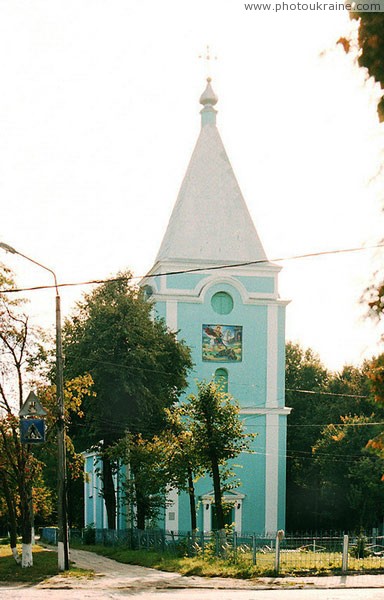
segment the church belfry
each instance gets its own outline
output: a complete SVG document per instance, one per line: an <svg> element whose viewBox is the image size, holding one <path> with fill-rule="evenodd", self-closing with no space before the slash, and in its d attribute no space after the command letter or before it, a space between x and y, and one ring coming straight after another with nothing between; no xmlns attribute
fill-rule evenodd
<svg viewBox="0 0 384 600"><path fill-rule="evenodd" d="M237 472L243 485L226 497L233 507L231 517L238 532L274 533L285 526L286 420L290 410L284 406L285 352L285 309L287 302L280 300L278 293L278 275L281 268L268 260L239 187L216 125L216 106L218 99L208 78L206 87L201 96L201 130L154 265L141 283L154 305L156 313L191 347L194 366L187 394L196 392L196 380L218 380L240 403L242 417L248 430L257 434L251 452L243 454L235 460L242 468ZM187 494L172 492L173 504L166 509L165 526L171 530L187 531L190 526ZM214 517L212 483L208 477L196 483L199 502L198 528L209 532Z"/></svg>

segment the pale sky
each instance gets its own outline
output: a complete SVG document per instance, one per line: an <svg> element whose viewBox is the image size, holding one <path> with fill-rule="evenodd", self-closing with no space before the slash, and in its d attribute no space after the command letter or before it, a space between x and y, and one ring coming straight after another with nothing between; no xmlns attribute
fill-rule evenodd
<svg viewBox="0 0 384 600"><path fill-rule="evenodd" d="M383 237L383 176L377 176L383 159L384 131L375 114L379 90L335 42L352 27L346 12L246 11L241 0L146 0L0 0L0 240L54 269L61 283L106 278L127 267L137 276L144 275L153 264L200 128L199 100L208 73L219 100L217 122L223 141L269 259L375 244ZM287 338L316 350L327 367L338 369L379 352L380 328L365 319L358 299L383 261L383 250L281 262L280 297L292 300L287 309ZM0 259L14 270L20 287L51 284L50 275L17 257L2 252ZM35 322L47 327L54 322L54 291L31 292L29 309ZM62 288L63 312L67 315L85 288ZM208 63L198 58L209 44L216 59Z"/></svg>

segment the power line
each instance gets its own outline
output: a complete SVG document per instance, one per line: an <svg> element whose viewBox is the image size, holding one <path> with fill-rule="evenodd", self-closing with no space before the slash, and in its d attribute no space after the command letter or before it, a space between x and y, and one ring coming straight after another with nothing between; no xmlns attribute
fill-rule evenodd
<svg viewBox="0 0 384 600"><path fill-rule="evenodd" d="M353 463L357 460L366 457L368 457L375 461L379 461L382 460L380 456L373 454L364 454L363 452L359 454L349 453L335 455L334 453L309 450L289 450L288 448L287 453L276 452L277 456L290 459L315 460L318 458L327 457L334 462L348 462ZM160 432L151 428L142 428L136 425L129 425L124 428L124 430L130 433L136 434L140 433L145 436L154 436ZM275 454L257 449L249 449L247 450L242 450L241 453L263 456L268 456ZM112 427L106 428L106 432L109 433L121 434L123 429L120 423L120 427ZM88 427L85 423L77 423L74 427ZM105 423L111 425L110 421L105 421Z"/></svg>
<svg viewBox="0 0 384 600"><path fill-rule="evenodd" d="M235 268L260 264L264 264L309 258L355 252L384 247L384 243L380 243L374 245L324 251L310 253L276 258L270 260L266 259L259 259L259 260L208 266L185 269L177 271L171 271L163 273L157 273L155 277L160 277L201 272L212 271L230 268ZM138 280L155 276L150 274L136 276L123 276L112 278L91 280L80 282L73 282L58 284L57 287L70 287L90 285L96 285L105 283L109 283L127 280ZM27 288L13 288L0 290L0 293L15 293L42 290L56 288L54 285L46 285L42 286L35 286Z"/></svg>
<svg viewBox="0 0 384 600"><path fill-rule="evenodd" d="M286 388L287 393L288 392L294 392L310 394L317 395L322 395L339 397L356 398L365 399L370 397L366 395L351 394L337 393L333 392L317 391L312 390L294 389Z"/></svg>

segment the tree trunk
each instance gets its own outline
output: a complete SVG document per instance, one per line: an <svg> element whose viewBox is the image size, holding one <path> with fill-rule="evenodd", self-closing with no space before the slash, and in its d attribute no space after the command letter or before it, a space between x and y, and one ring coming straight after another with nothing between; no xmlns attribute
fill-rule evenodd
<svg viewBox="0 0 384 600"><path fill-rule="evenodd" d="M138 500L137 503L136 510L136 514L137 528L141 530L145 530L145 520L146 516L145 511L143 504L143 503Z"/></svg>
<svg viewBox="0 0 384 600"><path fill-rule="evenodd" d="M222 503L221 483L219 469L217 462L214 457L211 460L212 471L212 475L214 490L215 505L217 521L217 526L218 530L224 529L224 515Z"/></svg>
<svg viewBox="0 0 384 600"><path fill-rule="evenodd" d="M106 456L103 456L103 472L102 476L103 486L103 496L105 503L107 515L107 519L108 529L116 529L116 497L113 478L113 472L111 462Z"/></svg>
<svg viewBox="0 0 384 600"><path fill-rule="evenodd" d="M21 564L21 559L17 550L17 523L16 510L13 498L10 490L5 476L2 476L0 471L0 479L1 485L0 487L3 491L7 507L8 527L9 528L10 544L12 554L17 564Z"/></svg>
<svg viewBox="0 0 384 600"><path fill-rule="evenodd" d="M136 506L136 525L138 529L143 530L145 529L145 521L147 514L146 498L142 493L134 472L133 471L134 481L135 496Z"/></svg>
<svg viewBox="0 0 384 600"><path fill-rule="evenodd" d="M195 493L193 479L192 469L188 466L188 490L190 506L191 524L192 535L197 530L196 508Z"/></svg>
<svg viewBox="0 0 384 600"><path fill-rule="evenodd" d="M32 503L32 488L29 483L25 484L24 481L20 488L20 509L21 515L22 537L22 560L21 564L22 568L33 567L32 542L32 513L31 509Z"/></svg>
<svg viewBox="0 0 384 600"><path fill-rule="evenodd" d="M145 529L145 520L147 515L146 504L146 499L140 491L139 487L135 479L135 486L136 508L136 525L138 529L143 530Z"/></svg>

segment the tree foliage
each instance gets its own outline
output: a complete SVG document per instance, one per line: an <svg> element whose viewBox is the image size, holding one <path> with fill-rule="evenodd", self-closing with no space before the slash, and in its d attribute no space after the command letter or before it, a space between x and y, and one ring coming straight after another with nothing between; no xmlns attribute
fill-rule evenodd
<svg viewBox="0 0 384 600"><path fill-rule="evenodd" d="M157 442L161 448L165 469L166 476L169 488L175 488L179 491L186 491L189 497L191 524L191 531L195 532L197 528L196 503L195 490L195 482L207 472L205 459L201 455L188 418L188 407L184 402L165 410L166 416L166 426L161 434L157 439Z"/></svg>
<svg viewBox="0 0 384 600"><path fill-rule="evenodd" d="M168 481L165 457L163 451L163 445L159 443L159 439L156 435L151 439L146 439L140 434L132 434L128 432L113 446L109 454L118 466L122 464L126 466L126 470L123 480L124 501L129 508L133 517L133 507L136 507L136 525L138 529L145 529L146 522L155 521L166 504L166 492Z"/></svg>
<svg viewBox="0 0 384 600"><path fill-rule="evenodd" d="M46 380L41 379L41 373L46 371L46 367L40 368L47 358L46 341L41 331L30 326L23 300L13 300L11 294L1 293L0 298L0 347L1 369L0 396L0 495L3 499L0 508L7 516L10 543L15 559L19 562L16 546L17 535L21 530L23 546L22 566L32 566L32 555L31 550L33 517L44 521L52 516L56 490L57 460L56 426L58 415L55 386L51 386ZM46 420L47 440L45 444L39 445L22 444L20 439L18 414L24 403L26 392L34 388L40 401L47 411ZM91 377L83 377L65 384L65 415L67 422L71 414L81 414L81 404L84 396L90 393ZM11 272L4 267L0 267L0 286L12 289L14 282ZM74 452L70 438L67 443L71 460L70 465L77 474L82 473L82 465ZM50 479L49 470L53 473Z"/></svg>
<svg viewBox="0 0 384 600"><path fill-rule="evenodd" d="M186 427L191 433L196 453L198 457L198 464L210 474L213 481L214 497L217 520L217 526L219 530L224 529L225 517L223 506L223 491L239 486L239 481L233 477L233 473L228 467L228 461L234 458L242 452L249 450L251 440L254 436L245 432L243 424L239 416L240 409L238 403L228 394L220 391L219 387L213 382L199 382L198 387L198 394L190 396L187 402L183 403L181 409L186 421Z"/></svg>
<svg viewBox="0 0 384 600"><path fill-rule="evenodd" d="M379 428L376 424L372 426L372 416L346 416L341 418L341 424L330 424L325 427L320 438L313 447L314 465L319 474L321 489L321 501L324 506L322 518L332 524L341 522L346 529L355 529L372 527L381 522L383 516L384 486L382 480L382 475L384 471L384 461L369 450L369 441Z"/></svg>
<svg viewBox="0 0 384 600"><path fill-rule="evenodd" d="M41 464L34 457L29 446L21 444L19 433L19 424L18 413L24 402L24 381L30 360L36 352L36 343L35 332L30 328L28 316L23 311L23 302L11 299L4 292L0 297L0 349L2 376L0 387L0 488L6 500L6 504L10 534L10 541L15 560L20 561L16 549L17 526L20 522L23 545L23 554L20 562L24 568L32 566L32 554L30 550L32 539L32 515L33 489L32 482L40 476ZM11 289L15 286L11 272L2 266L0 272L0 284Z"/></svg>
<svg viewBox="0 0 384 600"><path fill-rule="evenodd" d="M375 80L380 83L382 89L384 89L384 13L380 12L373 12L369 13L359 12L351 13L351 18L359 20L358 41L360 52L358 59L359 66L366 68L370 76L374 77ZM378 106L378 113L380 121L384 121L384 98L382 97Z"/></svg>
<svg viewBox="0 0 384 600"><path fill-rule="evenodd" d="M71 318L67 320L64 330L65 372L67 377L90 373L94 382L95 397L87 399L84 406L85 426L73 429L79 448L85 449L98 443L103 462L102 478L104 499L106 503L109 528L115 528L116 499L113 481L113 465L105 451L125 435L126 431L149 439L156 432L161 430L165 422L164 408L172 405L186 385L186 376L191 363L189 350L184 343L177 341L175 334L167 330L164 321L152 317L152 305L145 300L140 290L133 286L130 273L121 273L113 280L99 286L79 303Z"/></svg>
<svg viewBox="0 0 384 600"><path fill-rule="evenodd" d="M286 404L293 409L288 421L287 456L287 526L290 530L299 529L359 527L360 521L357 510L351 510L352 499L356 506L364 507L356 501L360 494L364 494L364 478L358 480L359 465L378 464L366 450L366 446L376 430L365 423L383 420L384 413L372 400L369 379L372 365L368 362L361 367L345 366L340 373L329 372L322 364L318 356L310 350L304 350L299 345L288 343L286 350ZM343 468L341 462L337 462L338 451L350 459L344 461L344 478L338 476L338 467ZM336 429L340 433L345 432L339 438L335 433ZM339 504L335 507L336 497Z"/></svg>

